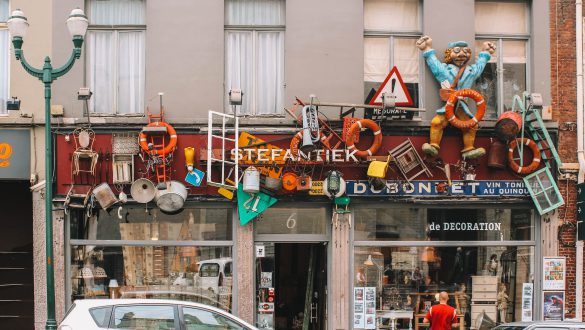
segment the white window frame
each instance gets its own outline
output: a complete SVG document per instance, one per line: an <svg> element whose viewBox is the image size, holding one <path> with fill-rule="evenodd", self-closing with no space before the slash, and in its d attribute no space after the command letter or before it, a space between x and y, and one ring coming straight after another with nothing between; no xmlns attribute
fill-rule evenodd
<svg viewBox="0 0 585 330"><path fill-rule="evenodd" d="M496 67L497 88L496 97L497 101L496 118L504 112L504 80L503 76L504 70L504 49L503 51L504 41L525 41L526 67L526 90L531 92L531 61L530 46L532 30L530 24L531 10L529 1L515 0L501 2L526 3L526 33L516 34L505 34L475 33L475 41L496 41L496 54L497 58ZM497 2L493 0L476 0L476 2Z"/></svg>
<svg viewBox="0 0 585 330"><path fill-rule="evenodd" d="M257 81L258 79L257 74L258 64L257 58L258 36L259 32L278 32L283 40L284 44L284 39L285 25L225 25L225 30L224 45L228 33L233 32L248 33L252 34L252 85L252 91L248 91L242 90L244 97L250 97L252 98L250 113L244 114L240 113L236 113L237 116L271 117L283 117L284 113L283 109L275 109L276 112L268 114L257 114L257 98L258 94ZM286 85L285 58L283 58L283 83L281 87L284 95ZM226 109L230 108L230 104L224 104L224 108ZM224 76L224 86L226 84Z"/></svg>
<svg viewBox="0 0 585 330"><path fill-rule="evenodd" d="M10 34L6 45L0 45L0 51L6 52L6 54L8 57L8 68L6 72L5 77L0 77L0 79L6 79L7 93L7 97L10 98L10 72L11 74L10 65L11 61L10 44ZM6 110L7 105L5 101L4 104L0 105L0 117L4 117L9 115L7 108ZM8 31L7 22L0 22L0 31ZM10 1L8 1L8 15L10 15ZM1 46L5 46L5 50L3 47Z"/></svg>
<svg viewBox="0 0 585 330"><path fill-rule="evenodd" d="M87 111L93 116L106 116L144 117L145 100L144 93L146 88L145 84L146 80L146 54L145 52L144 81L143 97L140 101L140 111L136 113L118 113L118 103L119 81L118 65L116 61L113 69L113 73L115 77L116 87L114 90L113 101L113 108L108 112L95 112L92 104ZM119 34L127 32L141 32L143 35L146 43L146 25L125 24L123 25L88 25L88 33L103 31L109 31L114 33L114 41L113 58L118 59L119 47ZM89 60L89 55L88 51L89 46L86 42L85 47L85 80L87 85L91 84L89 80L90 74L88 66ZM87 8L92 8L88 4ZM97 0L88 0L92 2ZM146 6L146 0L143 5Z"/></svg>
<svg viewBox="0 0 585 330"><path fill-rule="evenodd" d="M423 1L419 0L418 11L418 18L419 20L417 30L408 30L396 31L384 30L364 29L364 38L381 38L388 39L389 45L389 69L391 70L394 66L394 41L398 38L419 38L423 36L423 27L422 27L424 19L423 14ZM424 66L424 61L421 55L419 58L419 71L418 76L419 80L418 85L418 108L424 108L424 77L425 73ZM414 117L414 119L420 119L421 114L417 112ZM365 0L363 0L364 6L364 16L365 14ZM362 83L365 84L365 79ZM412 47L415 47L414 43ZM362 84L362 90L364 87ZM364 64L362 63L362 68Z"/></svg>

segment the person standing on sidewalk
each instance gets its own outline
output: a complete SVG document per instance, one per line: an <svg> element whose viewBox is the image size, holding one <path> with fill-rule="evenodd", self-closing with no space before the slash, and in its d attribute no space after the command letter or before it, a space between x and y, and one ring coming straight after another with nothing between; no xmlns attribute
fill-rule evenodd
<svg viewBox="0 0 585 330"><path fill-rule="evenodd" d="M439 295L439 304L432 306L427 313L422 323L430 323L430 330L451 330L452 325L458 323L458 321L456 309L452 307L447 304L449 297L448 293L443 291Z"/></svg>

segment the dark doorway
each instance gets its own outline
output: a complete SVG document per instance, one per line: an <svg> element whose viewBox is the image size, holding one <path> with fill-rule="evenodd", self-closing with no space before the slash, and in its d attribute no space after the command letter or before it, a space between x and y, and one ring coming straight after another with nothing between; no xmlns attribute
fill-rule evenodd
<svg viewBox="0 0 585 330"><path fill-rule="evenodd" d="M257 259L258 301L260 306L265 302L274 302L274 311L258 311L257 320L259 329L323 330L327 325L326 312L327 290L327 245L322 243L265 243L265 257ZM265 285L270 282L271 286Z"/></svg>
<svg viewBox="0 0 585 330"><path fill-rule="evenodd" d="M34 329L33 286L33 252L32 198L28 182L20 181L16 182L0 182L0 220L2 228L0 234L0 329Z"/></svg>

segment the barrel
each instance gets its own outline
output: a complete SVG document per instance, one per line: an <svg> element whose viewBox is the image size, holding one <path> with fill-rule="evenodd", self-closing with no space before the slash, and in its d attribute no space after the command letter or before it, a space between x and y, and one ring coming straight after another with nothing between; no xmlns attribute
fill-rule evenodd
<svg viewBox="0 0 585 330"><path fill-rule="evenodd" d="M492 143L489 150L488 157L488 167L496 169L505 169L507 162L507 156L508 148L506 144L497 139L495 139Z"/></svg>
<svg viewBox="0 0 585 330"><path fill-rule="evenodd" d="M516 112L512 111L508 111L501 114L496 123L495 128L495 135L502 141L506 143L516 137L520 131L522 124L522 118L520 114Z"/></svg>

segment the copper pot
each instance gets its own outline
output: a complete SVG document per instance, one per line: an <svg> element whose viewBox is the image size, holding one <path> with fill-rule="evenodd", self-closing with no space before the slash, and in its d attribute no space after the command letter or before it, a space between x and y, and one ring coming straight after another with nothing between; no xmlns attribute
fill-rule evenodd
<svg viewBox="0 0 585 330"><path fill-rule="evenodd" d="M489 150L488 157L488 167L498 169L505 169L507 162L507 153L508 149L507 145L503 143L499 140L495 139L492 143Z"/></svg>

